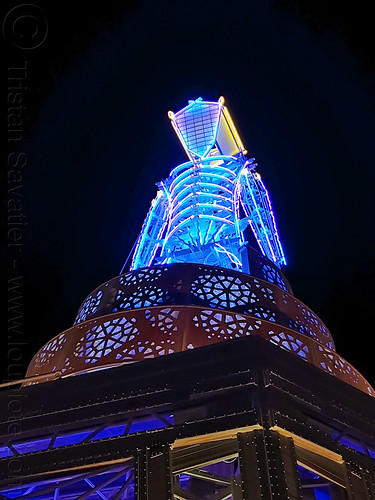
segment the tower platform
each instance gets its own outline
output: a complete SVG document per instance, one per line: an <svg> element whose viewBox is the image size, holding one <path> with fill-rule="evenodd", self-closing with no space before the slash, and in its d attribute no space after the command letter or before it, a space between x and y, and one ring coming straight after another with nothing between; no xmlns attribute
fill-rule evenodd
<svg viewBox="0 0 375 500"><path fill-rule="evenodd" d="M2 408L15 399L21 402L18 418L13 421L14 434L10 433L10 422L3 417L1 425L0 498L81 499L225 499L375 499L375 399L259 336L249 336L174 354L38 384L9 389L0 395Z"/></svg>

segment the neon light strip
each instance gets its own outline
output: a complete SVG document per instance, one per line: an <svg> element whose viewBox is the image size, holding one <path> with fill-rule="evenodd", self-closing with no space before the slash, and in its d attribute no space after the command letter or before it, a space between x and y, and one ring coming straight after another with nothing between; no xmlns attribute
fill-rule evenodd
<svg viewBox="0 0 375 500"><path fill-rule="evenodd" d="M219 252L216 247L217 247L221 248L224 253L228 256L231 262L238 266L242 267L242 263L240 261L234 254L230 252L221 245L219 243L215 243L215 248L214 246L215 251Z"/></svg>
<svg viewBox="0 0 375 500"><path fill-rule="evenodd" d="M248 222L257 241L262 254L264 255L262 256L268 257L264 250L263 245L260 239L259 238L258 233L256 229L253 224L253 222L251 219L251 215L250 217L248 211L246 214L249 218ZM244 207L246 213L247 208Z"/></svg>
<svg viewBox="0 0 375 500"><path fill-rule="evenodd" d="M169 175L170 178L174 176L178 171L184 168L191 167L193 164L193 162L189 161L184 163L183 163L179 165L172 170L171 171Z"/></svg>
<svg viewBox="0 0 375 500"><path fill-rule="evenodd" d="M276 223L272 208L272 207L268 192L261 180L260 176L253 176L253 179L260 197L260 201L265 214L266 215L268 224L270 228L276 253L277 253L277 261L274 262L279 266L286 263L285 259L277 231Z"/></svg>
<svg viewBox="0 0 375 500"><path fill-rule="evenodd" d="M253 194L252 187L251 189L249 182L247 174L246 177L246 181L249 188L252 199L257 213L266 238L271 252L274 260L276 260L276 258L273 252L270 241L269 240L266 229L263 223L262 217L261 216L256 202Z"/></svg>
<svg viewBox="0 0 375 500"><path fill-rule="evenodd" d="M206 244L208 235L209 235L212 225L213 221L211 220L209 223L209 224L204 237L203 240L203 244Z"/></svg>
<svg viewBox="0 0 375 500"><path fill-rule="evenodd" d="M253 203L254 208L257 213L260 223L263 229L264 235L265 236L268 243L269 249L272 255L274 262L276 261L276 258L272 249L271 244L267 235L265 226L264 226L262 218L259 212L258 207L251 188L249 182L248 177L249 176L241 172L240 176L245 177L246 181ZM260 247L262 248L263 244L264 243L260 243ZM251 219L251 214L249 214L249 215ZM251 175L251 172L248 173ZM253 230L253 225L252 228Z"/></svg>
<svg viewBox="0 0 375 500"><path fill-rule="evenodd" d="M210 157L206 157L201 159L201 163L204 164L211 163L212 161L223 160L225 161L223 162L234 162L238 163L239 162L239 158L236 156L227 155L223 155L219 154L220 155L215 155Z"/></svg>
<svg viewBox="0 0 375 500"><path fill-rule="evenodd" d="M209 191L204 191L200 190L202 184L198 183L196 184L191 184L182 190L179 194L175 196L172 205L174 210L177 205L182 205L185 201L192 197L205 197L209 196L211 198L215 200L221 200L231 203L232 201L232 196L224 196L220 194L213 192L213 190ZM215 191L219 191L221 186L214 185ZM181 198L181 195L185 195Z"/></svg>
<svg viewBox="0 0 375 500"><path fill-rule="evenodd" d="M231 117L227 108L224 105L223 109L224 115L226 118L232 134L235 140L239 146L239 149L243 151L245 149L238 133Z"/></svg>
<svg viewBox="0 0 375 500"><path fill-rule="evenodd" d="M164 245L165 247L166 242L180 229L190 221L196 217L206 219L223 222L223 223L234 226L234 222L230 221L230 220L219 217L207 215L198 214L197 216L193 215L183 221L176 226L168 235L165 240Z"/></svg>
<svg viewBox="0 0 375 500"><path fill-rule="evenodd" d="M229 208L225 207L221 205L217 205L200 203L196 203L196 204L190 206L177 213L173 219L171 219L171 225L175 225L173 224L185 213L191 211L196 207L204 207L212 209L213 208L216 210L220 210L228 212L230 214L232 214L232 210ZM199 216L200 218L200 214L196 214Z"/></svg>
<svg viewBox="0 0 375 500"><path fill-rule="evenodd" d="M193 197L199 196L199 198L206 197L217 200L223 201L230 205L232 210L232 200L224 197L220 195L216 195L211 193L193 192L190 192L189 194L174 206L173 205L170 212L170 216L173 217L175 216L176 212L182 208L190 198L195 198ZM188 206L192 208L197 206L209 206L213 209L217 209L222 206L215 203L203 204L203 205L199 202L197 203L193 203L190 201Z"/></svg>
<svg viewBox="0 0 375 500"><path fill-rule="evenodd" d="M131 266L130 265L130 270L136 269L136 265L139 260L138 251L140 247L141 249L144 245L144 242L147 236L147 231L149 226L151 222L152 215L156 208L157 204L157 198L155 198L155 203L150 209L143 227L140 234L139 241L135 250Z"/></svg>
<svg viewBox="0 0 375 500"><path fill-rule="evenodd" d="M176 177L171 184L170 188L172 194L176 187L176 186L180 184L181 180L185 179L190 176L192 176L198 173L199 176L204 176L202 175L211 176L216 176L215 172L219 171L223 173L228 173L230 176L235 178L237 174L233 171L225 167L220 166L202 165L197 166L193 164L192 168L187 169ZM223 178L231 180L224 176L223 176Z"/></svg>
<svg viewBox="0 0 375 500"><path fill-rule="evenodd" d="M214 155L216 156L201 158L200 163L206 167L206 163L213 168L216 168L216 166L209 165L213 161L223 160L225 164L240 163L238 158L234 156L222 155ZM170 178L174 177L176 173L183 169L189 167L193 167L197 165L193 162L189 161L179 165L172 170L169 175ZM234 172L231 169L230 172Z"/></svg>
<svg viewBox="0 0 375 500"><path fill-rule="evenodd" d="M235 225L233 221L221 217L208 215L204 214L198 214L198 218L207 219L217 220L227 224L233 226Z"/></svg>
<svg viewBox="0 0 375 500"><path fill-rule="evenodd" d="M187 213L191 212L191 206L188 207L184 209L180 212L173 218L171 218L170 225L173 226L173 225L179 217L180 218L184 213L189 212ZM189 217L190 219L190 216Z"/></svg>
<svg viewBox="0 0 375 500"><path fill-rule="evenodd" d="M231 202L231 198L211 192L207 191L192 191L191 185L188 185L187 187L183 189L180 193L176 195L173 203L175 203L179 199L181 195L188 191L188 195L185 196L182 200L178 201L178 205L183 204L184 201L189 198L193 196L205 197L209 196L211 198ZM218 189L218 185L212 185L217 189ZM200 183L199 186L200 188Z"/></svg>
<svg viewBox="0 0 375 500"><path fill-rule="evenodd" d="M215 191L221 190L221 186L217 184L211 183L204 183L199 181L195 183L191 183L187 185L173 197L173 203L177 202L182 204L181 198L185 199L186 192L189 192L189 194L197 194L206 196L207 195L211 195L216 198L216 197L220 197L224 199L230 200L232 197L232 193L228 188L224 188L228 194L228 197L221 195L215 193ZM201 189L202 187L206 187L210 190L201 191L196 191L196 189Z"/></svg>
<svg viewBox="0 0 375 500"><path fill-rule="evenodd" d="M240 200L239 202L240 192L240 181L238 178L237 180L234 193L234 197L233 201L235 218L236 226L236 234L240 239L240 245L244 242L244 237L242 231L240 231L239 224L239 206Z"/></svg>
<svg viewBox="0 0 375 500"><path fill-rule="evenodd" d="M160 182L160 183L167 198L169 202L171 201L171 197L169 192L163 181Z"/></svg>
<svg viewBox="0 0 375 500"><path fill-rule="evenodd" d="M259 179L259 181L263 188L269 205L270 213L272 218L275 236L276 236L276 240L281 254L281 260L286 266L286 261L285 257L280 240L277 229L276 222L272 208L271 202L270 199L269 194L261 179Z"/></svg>
<svg viewBox="0 0 375 500"><path fill-rule="evenodd" d="M227 224L222 224L218 231L212 236L212 239L215 241L217 241L219 235L224 229L226 225Z"/></svg>
<svg viewBox="0 0 375 500"><path fill-rule="evenodd" d="M188 170L181 174L171 183L170 188L171 197L173 198L175 197L174 193L179 186L192 180L193 178L193 171ZM189 186L193 186L195 182L190 182Z"/></svg>
<svg viewBox="0 0 375 500"><path fill-rule="evenodd" d="M236 173L234 171L222 166L224 164L216 165L206 164L202 163L202 166L199 167L202 172L206 172L209 170L215 171L219 170L228 174L233 177L236 177Z"/></svg>
<svg viewBox="0 0 375 500"><path fill-rule="evenodd" d="M156 236L156 239L152 238L148 233L148 231L152 221L154 220L154 215L160 204L163 196L159 196L155 199L155 203L149 211L148 215L145 222L144 226L141 231L139 240L134 253L132 263L130 267L130 271L136 269L139 267L147 267L151 265L153 261L157 251L158 247L157 243L160 239L164 232L168 222L168 213L166 219L162 224ZM151 254L145 259L143 255L144 251L149 251L149 247L147 247L147 239L154 242L153 248ZM168 193L164 185L162 184L165 193L168 195Z"/></svg>
<svg viewBox="0 0 375 500"><path fill-rule="evenodd" d="M141 230L136 241L136 247L133 255L131 264L129 268L130 271L135 269L137 259L138 251L140 243L142 232L142 230ZM122 274L122 272L125 266L125 263L122 269L120 274Z"/></svg>
<svg viewBox="0 0 375 500"><path fill-rule="evenodd" d="M223 108L223 101L219 100L219 111L217 123L215 132L214 137L214 143L218 142L217 141L217 137L219 128L220 120Z"/></svg>
<svg viewBox="0 0 375 500"><path fill-rule="evenodd" d="M192 184L194 183L188 185L188 187L194 186L205 187L217 190L218 189L219 189L228 193L231 197L233 192L226 187L221 185L216 184L207 182L199 182L199 183ZM175 199L177 199L179 195L178 193L174 198Z"/></svg>
<svg viewBox="0 0 375 500"><path fill-rule="evenodd" d="M218 179L227 183L232 184L235 182L233 181L222 175L221 175L214 173L208 173L202 172L202 176L206 175L212 178ZM177 187L186 180L185 178L178 182L172 189L172 184L171 187L171 195L173 198ZM200 182L198 176L197 177L197 182L192 184L200 184ZM217 188L219 188L222 186L217 185Z"/></svg>

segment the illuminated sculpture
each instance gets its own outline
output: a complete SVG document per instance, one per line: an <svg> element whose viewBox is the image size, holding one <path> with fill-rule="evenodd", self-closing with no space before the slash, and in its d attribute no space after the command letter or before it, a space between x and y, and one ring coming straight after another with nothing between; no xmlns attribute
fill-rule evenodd
<svg viewBox="0 0 375 500"><path fill-rule="evenodd" d="M159 189L146 218L138 239L130 270L161 264L189 262L207 264L231 269L248 271L246 257L244 231L246 227L250 226L263 254L279 267L286 263L278 235L268 193L256 169L254 158L247 159L245 150L222 97L216 102L208 102L198 98L177 113L169 112L172 124L190 160L174 168L167 179L157 184Z"/></svg>
<svg viewBox="0 0 375 500"><path fill-rule="evenodd" d="M0 394L0 498L46 500L248 500L313 500L375 500L375 392L365 378L336 352L331 333L314 312L294 296L288 281L279 268L285 262L268 194L244 148L221 98L218 103L195 100L180 112L168 115L191 161L174 169L161 184L138 239L131 268L94 289L82 303L73 326L50 340L31 359L25 380L7 383ZM263 255L245 243L244 228L250 225Z"/></svg>
<svg viewBox="0 0 375 500"><path fill-rule="evenodd" d="M280 268L285 262L268 193L256 169L254 159L246 159L246 152L222 98L217 102L205 102L200 97L175 114L169 111L169 118L190 160L173 169L167 179L158 184L159 190L145 220L137 241L130 269L104 283L90 293L82 303L72 327L58 335L38 351L29 367L28 376L52 376L59 371L64 375L102 366L138 361L185 351L241 337L254 336L261 337L373 396L375 391L360 374L335 352L334 342L328 329L316 314L294 296L289 283ZM251 228L263 255L248 244L244 234L246 227Z"/></svg>

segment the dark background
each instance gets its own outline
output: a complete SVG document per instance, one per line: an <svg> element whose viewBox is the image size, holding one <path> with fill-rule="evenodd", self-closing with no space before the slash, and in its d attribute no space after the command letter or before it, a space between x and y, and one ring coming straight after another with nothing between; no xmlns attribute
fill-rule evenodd
<svg viewBox="0 0 375 500"><path fill-rule="evenodd" d="M118 274L134 243L156 189L154 183L167 176L172 167L187 159L167 119L167 110L179 111L192 97L215 101L223 94L244 143L259 164L259 169L271 196L288 265L284 270L296 295L321 317L333 334L338 351L375 385L372 349L374 294L374 151L373 147L375 107L372 15L369 2L356 2L353 8L339 2L299 1L262 2L248 1L110 1L89 7L58 1L33 4L41 7L38 32L25 22L18 45L28 37L42 36L43 27L48 25L48 35L41 45L31 50L20 49L6 30L2 42L5 51L4 70L28 63L23 95L22 141L10 145L2 135L9 152L24 153L28 163L22 168L22 201L26 224L22 230L22 252L3 247L4 285L13 306L15 302L7 280L21 277L19 308L20 370L24 372L33 354L54 335L71 326L81 301L99 284ZM3 372L6 379L15 337L3 329ZM9 199L4 168L2 235L10 229L5 205ZM19 3L3 2L3 18ZM8 301L3 298L4 317L13 322Z"/></svg>

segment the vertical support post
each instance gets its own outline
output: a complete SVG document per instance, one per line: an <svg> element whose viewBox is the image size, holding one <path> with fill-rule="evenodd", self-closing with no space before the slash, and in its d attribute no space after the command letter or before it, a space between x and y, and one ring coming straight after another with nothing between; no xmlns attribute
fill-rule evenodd
<svg viewBox="0 0 375 500"><path fill-rule="evenodd" d="M348 485L347 489L348 495L349 500L370 500L375 498L375 494L374 477L371 477L371 473L365 470L360 466L356 464L351 462L346 462L347 477L347 481Z"/></svg>
<svg viewBox="0 0 375 500"><path fill-rule="evenodd" d="M171 480L170 457L170 452L169 445L165 444L155 443L156 444L142 449L138 451L137 456L136 487L136 496L137 500L172 500Z"/></svg>
<svg viewBox="0 0 375 500"><path fill-rule="evenodd" d="M135 486L136 500L147 500L147 449L144 448L137 451L136 458L136 468L135 473L136 475Z"/></svg>
<svg viewBox="0 0 375 500"><path fill-rule="evenodd" d="M244 433L238 434L239 453L241 472L241 480L243 495L247 500L270 500L277 498L280 500L300 500L302 495L297 472L297 464L294 446L292 439L281 435L275 431L263 430L255 430L250 433Z"/></svg>
<svg viewBox="0 0 375 500"><path fill-rule="evenodd" d="M271 495L269 490L268 471L267 463L264 446L262 446L262 434L258 431L254 431L249 433L241 433L237 435L238 443L240 466L241 482L243 497L249 500L271 500Z"/></svg>

